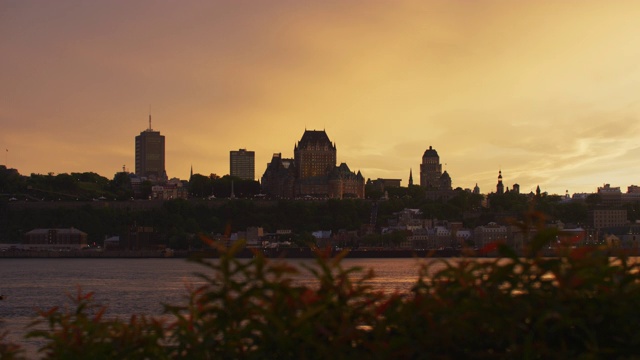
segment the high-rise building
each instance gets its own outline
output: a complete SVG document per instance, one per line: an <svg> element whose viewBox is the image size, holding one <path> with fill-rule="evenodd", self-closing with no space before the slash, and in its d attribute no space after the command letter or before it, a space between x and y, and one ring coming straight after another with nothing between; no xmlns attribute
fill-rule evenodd
<svg viewBox="0 0 640 360"><path fill-rule="evenodd" d="M255 151L248 151L245 149L240 149L236 151L230 151L230 175L237 177L244 180L255 180Z"/></svg>
<svg viewBox="0 0 640 360"><path fill-rule="evenodd" d="M440 185L440 178L442 175L442 166L439 161L439 157L437 151L430 146L424 153L422 159L422 163L420 166L420 186L424 187L428 189L438 189Z"/></svg>
<svg viewBox="0 0 640 360"><path fill-rule="evenodd" d="M165 137L158 131L154 131L151 126L151 115L149 115L149 128L141 132L135 139L135 172L137 176L148 178L153 181L162 181L167 179L165 168Z"/></svg>

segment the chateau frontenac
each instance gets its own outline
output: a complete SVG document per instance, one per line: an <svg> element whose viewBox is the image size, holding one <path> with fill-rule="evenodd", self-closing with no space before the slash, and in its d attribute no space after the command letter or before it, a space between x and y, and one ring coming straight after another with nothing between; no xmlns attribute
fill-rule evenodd
<svg viewBox="0 0 640 360"><path fill-rule="evenodd" d="M331 142L325 131L305 130L301 140L294 147L294 159L283 158L281 153L274 154L262 177L262 189L268 195L275 198L301 198L305 197L318 198L364 198L365 180L359 170L356 174L350 170L345 162L336 167L337 159L337 152L335 144Z"/></svg>

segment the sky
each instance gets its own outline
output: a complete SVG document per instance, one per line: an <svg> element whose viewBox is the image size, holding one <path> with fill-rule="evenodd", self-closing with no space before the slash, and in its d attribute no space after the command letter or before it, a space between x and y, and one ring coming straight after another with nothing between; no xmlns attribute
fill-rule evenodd
<svg viewBox="0 0 640 360"><path fill-rule="evenodd" d="M484 194L494 191L500 169L507 188L518 182L523 193L539 188L553 194L592 192L606 183L623 188L640 182L640 1L455 0L327 1L281 0L259 1L95 0L0 0L0 147L5 150L0 162L24 175L92 171L109 178L124 168L135 171L134 137L148 127L148 115L152 114L152 127L166 137L166 169L169 177L188 179L190 169L204 175L229 173L229 151L245 148L256 152L256 180L261 177L274 152L292 158L294 146L306 130L325 130L337 147L338 163L345 162L354 171L360 170L365 178L397 178L406 187L410 169L417 184L421 157L429 145L436 149L454 187L473 188L476 182Z"/></svg>

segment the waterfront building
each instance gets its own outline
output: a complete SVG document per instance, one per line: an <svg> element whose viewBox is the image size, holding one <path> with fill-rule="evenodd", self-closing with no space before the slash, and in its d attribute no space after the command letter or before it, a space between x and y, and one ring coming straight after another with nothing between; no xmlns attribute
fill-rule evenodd
<svg viewBox="0 0 640 360"><path fill-rule="evenodd" d="M35 250L78 250L87 247L87 234L75 228L37 228L25 233L23 240L24 248Z"/></svg>
<svg viewBox="0 0 640 360"><path fill-rule="evenodd" d="M476 247L481 248L491 243L499 241L506 241L508 236L508 227L500 225L494 222L488 224L483 226L479 226L475 228L473 236Z"/></svg>
<svg viewBox="0 0 640 360"><path fill-rule="evenodd" d="M240 149L236 151L230 151L230 175L239 178L243 180L255 180L255 151L248 151L245 149Z"/></svg>
<svg viewBox="0 0 640 360"><path fill-rule="evenodd" d="M140 177L143 177L155 182L160 182L168 180L165 168L165 137L158 131L154 131L151 126L151 115L149 115L149 127L145 130L135 137L135 174Z"/></svg>
<svg viewBox="0 0 640 360"><path fill-rule="evenodd" d="M605 244L611 247L631 249L638 249L640 246L640 224L629 224L624 226L611 227L602 229Z"/></svg>
<svg viewBox="0 0 640 360"><path fill-rule="evenodd" d="M123 242L121 242L121 247L126 250L161 250L165 248L165 244L161 241L161 237L154 227L142 226L135 225L130 226Z"/></svg>

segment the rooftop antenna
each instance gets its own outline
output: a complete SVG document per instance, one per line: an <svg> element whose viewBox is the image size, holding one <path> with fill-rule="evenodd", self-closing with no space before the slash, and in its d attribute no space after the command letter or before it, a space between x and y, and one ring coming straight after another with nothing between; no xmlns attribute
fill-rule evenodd
<svg viewBox="0 0 640 360"><path fill-rule="evenodd" d="M148 131L152 131L151 116L151 105L149 105L149 124Z"/></svg>

